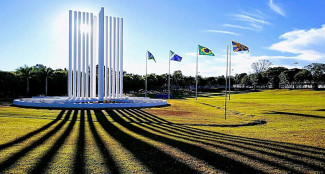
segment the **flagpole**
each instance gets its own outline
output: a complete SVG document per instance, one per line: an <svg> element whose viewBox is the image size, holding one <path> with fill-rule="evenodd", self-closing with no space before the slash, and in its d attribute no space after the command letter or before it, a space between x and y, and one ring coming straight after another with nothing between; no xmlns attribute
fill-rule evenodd
<svg viewBox="0 0 325 174"><path fill-rule="evenodd" d="M230 44L229 49L229 99L230 101L230 97L231 93L230 94L231 88L231 49L232 51L231 46Z"/></svg>
<svg viewBox="0 0 325 174"><path fill-rule="evenodd" d="M198 81L198 51L199 45L197 49L197 53L196 66L196 101L197 99L197 95Z"/></svg>
<svg viewBox="0 0 325 174"><path fill-rule="evenodd" d="M145 85L145 97L147 97L147 58L148 50L145 57L146 57L146 72Z"/></svg>
<svg viewBox="0 0 325 174"><path fill-rule="evenodd" d="M227 44L227 57L226 70L226 74L225 83L226 81L225 88L225 121L227 117L227 83L228 79L227 81L228 75L228 53L229 47Z"/></svg>
<svg viewBox="0 0 325 174"><path fill-rule="evenodd" d="M169 69L168 82L168 99L170 99L170 53L169 55Z"/></svg>

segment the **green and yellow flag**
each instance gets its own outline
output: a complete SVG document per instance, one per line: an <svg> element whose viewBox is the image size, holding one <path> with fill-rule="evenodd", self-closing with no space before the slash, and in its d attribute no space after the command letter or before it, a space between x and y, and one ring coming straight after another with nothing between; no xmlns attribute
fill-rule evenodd
<svg viewBox="0 0 325 174"><path fill-rule="evenodd" d="M209 48L199 45L198 44L199 50L199 55L202 55L215 56L213 52L212 54L212 52Z"/></svg>

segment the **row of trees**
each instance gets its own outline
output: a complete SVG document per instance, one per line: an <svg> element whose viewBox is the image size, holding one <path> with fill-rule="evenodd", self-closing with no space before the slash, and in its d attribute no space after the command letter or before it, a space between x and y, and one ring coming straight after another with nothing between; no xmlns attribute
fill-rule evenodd
<svg viewBox="0 0 325 174"><path fill-rule="evenodd" d="M58 69L54 70L41 64L36 65L31 67L27 66L19 67L15 72L10 72L0 71L0 97L7 97L30 96L41 95L62 96L67 95L67 69Z"/></svg>
<svg viewBox="0 0 325 174"><path fill-rule="evenodd" d="M319 63L313 63L301 69L297 68L290 69L283 67L269 67L273 64L267 60L260 60L252 64L252 68L255 72L251 74L243 73L237 74L230 78L232 87L241 88L271 88L275 89L280 88L307 88L312 87L316 90L320 85L325 83L325 64ZM68 73L66 69L58 69L54 70L41 64L36 65L31 67L25 66L19 68L13 72L8 72L0 71L0 97L8 97L31 96L39 95L62 96L67 95L67 75ZM195 90L195 77L183 75L181 71L178 70L171 74L171 86L173 91ZM128 93L131 92L144 92L145 76L135 74L131 74L124 72L124 92ZM157 75L155 74L149 74L147 77L149 91L156 91L160 93L167 93L168 86L168 74ZM198 82L199 90L209 90L218 88L222 89L225 85L225 76L211 77L204 77L198 76Z"/></svg>
<svg viewBox="0 0 325 174"><path fill-rule="evenodd" d="M252 64L252 68L255 72L251 74L242 73L235 76L235 81L240 84L244 86L252 86L256 87L257 86L261 88L271 88L275 89L282 88L308 88L312 87L314 89L318 89L320 85L324 85L325 81L325 64L321 63L313 63L306 66L302 69L296 68L289 69L284 67L269 67L273 64L269 61L264 59L259 61Z"/></svg>

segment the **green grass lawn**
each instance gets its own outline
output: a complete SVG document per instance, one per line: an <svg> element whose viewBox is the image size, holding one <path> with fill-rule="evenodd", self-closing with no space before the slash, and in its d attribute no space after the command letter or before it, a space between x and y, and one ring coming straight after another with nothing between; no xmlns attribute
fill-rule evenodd
<svg viewBox="0 0 325 174"><path fill-rule="evenodd" d="M171 106L167 107L144 109L128 109L95 111L91 110L59 110L29 109L6 106L0 106L0 173L136 173L262 173L313 173L325 170L325 92L305 90L270 90L261 92L236 94L231 95L231 99L228 103L227 119L224 118L224 96L220 94L205 94L205 97L169 100Z"/></svg>

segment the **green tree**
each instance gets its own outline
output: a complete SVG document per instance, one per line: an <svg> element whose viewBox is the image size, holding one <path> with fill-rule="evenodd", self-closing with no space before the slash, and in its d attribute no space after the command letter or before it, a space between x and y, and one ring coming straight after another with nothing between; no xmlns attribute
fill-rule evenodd
<svg viewBox="0 0 325 174"><path fill-rule="evenodd" d="M245 72L246 75L245 76L241 78L241 84L245 85L244 86L245 89L247 87L245 86L252 85L252 82L247 74Z"/></svg>
<svg viewBox="0 0 325 174"><path fill-rule="evenodd" d="M29 81L30 79L33 75L32 67L30 67L26 65L25 65L21 67L19 67L16 71L16 72L21 78L26 79L26 96L29 96L29 84L30 86Z"/></svg>
<svg viewBox="0 0 325 174"><path fill-rule="evenodd" d="M234 80L235 78L235 83L238 84L243 84L242 81L242 80L246 75L247 77L247 73L239 73L241 74L236 74ZM244 83L244 86L246 89L245 85Z"/></svg>
<svg viewBox="0 0 325 174"><path fill-rule="evenodd" d="M285 68L286 67L273 67L271 68L270 68L266 71L263 73L268 80L269 84L273 85L272 86L272 88L277 89L279 88L280 79L279 76L281 73L289 69Z"/></svg>
<svg viewBox="0 0 325 174"><path fill-rule="evenodd" d="M312 77L311 72L305 69L303 69L300 71L294 76L295 82L306 84L307 83L311 83L312 79Z"/></svg>
<svg viewBox="0 0 325 174"><path fill-rule="evenodd" d="M33 71L35 71L35 75L36 73L38 77L39 77L41 81L45 80L45 95L48 95L48 79L51 78L54 73L53 69L49 67L47 67L41 64L37 64L37 65L33 67ZM63 71L65 70L59 69L56 71Z"/></svg>
<svg viewBox="0 0 325 174"><path fill-rule="evenodd" d="M174 71L174 73L173 73L171 78L171 82L173 85L174 86L180 87L181 88L185 87L185 83L184 76L180 70L176 70L178 71Z"/></svg>
<svg viewBox="0 0 325 174"><path fill-rule="evenodd" d="M301 71L301 69L295 68L291 69L289 69L284 71L280 73L279 77L280 81L280 83L288 85L291 85L292 88L295 88L295 78L294 78L297 73Z"/></svg>
<svg viewBox="0 0 325 174"><path fill-rule="evenodd" d="M313 83L313 88L316 89L318 88L319 83L324 82L325 82L325 64L321 63L314 63L307 65L305 68L311 72Z"/></svg>

